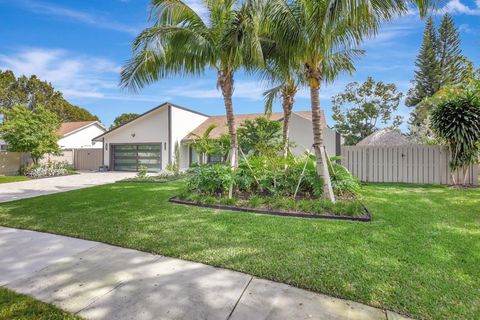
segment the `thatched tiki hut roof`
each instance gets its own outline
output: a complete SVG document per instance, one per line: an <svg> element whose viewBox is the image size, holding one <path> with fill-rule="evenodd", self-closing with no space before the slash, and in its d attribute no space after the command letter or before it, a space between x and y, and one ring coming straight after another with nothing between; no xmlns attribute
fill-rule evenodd
<svg viewBox="0 0 480 320"><path fill-rule="evenodd" d="M414 144L414 142L410 141L407 137L403 135L399 132L395 130L389 129L382 129L373 133L362 140L355 145L358 146L401 146Z"/></svg>

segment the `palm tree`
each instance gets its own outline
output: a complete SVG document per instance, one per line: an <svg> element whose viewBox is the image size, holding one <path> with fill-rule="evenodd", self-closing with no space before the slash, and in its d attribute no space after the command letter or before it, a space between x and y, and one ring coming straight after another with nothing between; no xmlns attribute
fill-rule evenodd
<svg viewBox="0 0 480 320"><path fill-rule="evenodd" d="M289 76L286 80L277 86L270 89L264 92L265 102L265 114L271 114L273 106L273 101L281 97L282 102L283 118L283 132L282 136L283 154L285 158L288 156L289 150L289 129L290 119L295 100L295 96L298 90L298 82Z"/></svg>
<svg viewBox="0 0 480 320"><path fill-rule="evenodd" d="M208 68L214 69L217 74L217 85L223 96L231 145L230 162L233 168L238 167L238 141L236 132L232 98L234 87L234 73L242 67L248 68L263 64L263 57L257 31L261 12L259 4L254 0L241 1L231 0L203 0L208 12L208 22L204 21L193 9L180 0L153 0L151 17L154 25L146 29L138 35L133 44L133 58L126 64L121 73L121 85L126 88L137 90L162 78L167 78L173 75L200 75Z"/></svg>
<svg viewBox="0 0 480 320"><path fill-rule="evenodd" d="M200 164L205 164L207 159L207 155L211 153L215 149L212 144L212 140L210 137L211 132L218 126L211 124L205 131L202 135L198 135L194 133L190 133L195 139L189 144L192 146L199 156L199 160Z"/></svg>
<svg viewBox="0 0 480 320"><path fill-rule="evenodd" d="M353 62L363 52L353 49L366 37L376 33L381 22L408 12L408 2L399 0L377 0L361 1L319 0L315 1L301 0L269 0L266 12L265 27L272 36L277 46L281 48L287 54L290 66L303 65L304 79L310 90L314 147L316 156L317 172L324 182L324 196L328 196L331 201L335 201L328 171L322 127L319 92L322 83L333 82L340 73L345 71L351 73L355 70ZM411 1L416 2L419 6L423 15L430 1L426 0Z"/></svg>

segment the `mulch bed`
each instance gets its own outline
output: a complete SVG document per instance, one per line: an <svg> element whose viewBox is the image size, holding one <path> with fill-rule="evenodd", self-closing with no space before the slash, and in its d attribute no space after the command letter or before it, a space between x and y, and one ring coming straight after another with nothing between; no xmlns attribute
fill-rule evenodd
<svg viewBox="0 0 480 320"><path fill-rule="evenodd" d="M207 204L203 204L191 201L179 199L178 197L174 196L168 200L173 203L208 208L234 211L241 212L254 213L270 215L291 217L319 219L340 220L363 222L369 222L373 220L367 208L365 207L363 216L356 217L341 215L329 214L327 213L323 214L319 214L300 212L295 212L280 210L272 210L257 208L252 208L235 206L229 205Z"/></svg>

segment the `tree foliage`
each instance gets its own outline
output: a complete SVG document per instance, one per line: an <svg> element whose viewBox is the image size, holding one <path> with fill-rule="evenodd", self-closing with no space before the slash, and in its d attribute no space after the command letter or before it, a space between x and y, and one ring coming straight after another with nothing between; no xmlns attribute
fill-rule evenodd
<svg viewBox="0 0 480 320"><path fill-rule="evenodd" d="M450 150L452 158L450 164L451 169L455 170L478 162L480 154L480 95L476 92L471 91L462 93L440 103L433 111L431 117L431 126L437 136L446 143Z"/></svg>
<svg viewBox="0 0 480 320"><path fill-rule="evenodd" d="M238 129L239 141L240 146L245 154L272 154L277 153L281 150L282 142L282 124L278 121L271 120L265 117L259 117L253 120L245 120Z"/></svg>
<svg viewBox="0 0 480 320"><path fill-rule="evenodd" d="M139 114L135 113L123 113L115 118L112 125L110 126L110 130L116 128L125 124L133 120L139 116Z"/></svg>
<svg viewBox="0 0 480 320"><path fill-rule="evenodd" d="M21 76L17 78L12 71L8 70L4 71L0 70L0 108L9 109L19 105L23 105L32 110L41 105L51 112L55 113L61 122L98 120L98 117L93 115L85 109L79 107L71 104L63 98L62 93L55 90L51 84L46 81L40 80L37 76L33 75L31 77Z"/></svg>
<svg viewBox="0 0 480 320"><path fill-rule="evenodd" d="M398 108L400 100L403 95L397 91L395 84L386 84L382 82L375 82L372 77L368 77L368 79L362 84L355 82L348 84L344 92L337 95L332 98L333 119L336 123L334 127L338 132L344 136L346 145L354 145L367 136L379 129L380 124L386 125L392 121L391 127L397 128L402 122L402 118L398 115L394 117L393 114Z"/></svg>
<svg viewBox="0 0 480 320"><path fill-rule="evenodd" d="M432 109L430 103L424 104L424 100L433 96L444 87L460 85L471 80L474 76L474 71L473 64L461 53L459 33L454 24L453 19L447 12L443 17L437 32L432 17L429 17L426 23L422 44L415 64L416 66L415 77L413 81L414 86L408 92L406 101L406 105L415 108L411 114L410 122L412 129L412 133L417 132L413 127L417 126L421 126Z"/></svg>
<svg viewBox="0 0 480 320"><path fill-rule="evenodd" d="M232 167L236 167L238 163L238 156L237 147L238 143L233 106L234 74L242 67L248 69L263 63L262 47L258 36L261 14L259 2L255 0L242 1L228 0L204 2L208 15L208 21L204 21L193 9L183 2L178 0L152 0L152 10L153 26L146 29L138 35L134 42L132 59L126 64L121 73L121 83L124 87L137 90L160 79L169 77L173 75L198 75L203 73L207 68L211 68L217 72L217 87L221 90L224 101L231 146L230 159Z"/></svg>
<svg viewBox="0 0 480 320"><path fill-rule="evenodd" d="M29 152L35 164L37 164L44 154L49 153L58 154L60 151L58 144L58 140L57 131L59 127L59 123L55 114L39 104L32 110L22 105L15 107L2 109L2 112L5 116L5 121L0 127L0 135L7 143L10 151L19 152Z"/></svg>
<svg viewBox="0 0 480 320"><path fill-rule="evenodd" d="M437 60L437 35L432 17L429 17L426 24L423 36L423 41L419 53L415 62L416 69L415 74L414 87L410 89L407 95L406 102L406 106L414 107L426 97L433 96L439 88L440 76L440 71L439 64ZM412 119L413 123L418 120Z"/></svg>

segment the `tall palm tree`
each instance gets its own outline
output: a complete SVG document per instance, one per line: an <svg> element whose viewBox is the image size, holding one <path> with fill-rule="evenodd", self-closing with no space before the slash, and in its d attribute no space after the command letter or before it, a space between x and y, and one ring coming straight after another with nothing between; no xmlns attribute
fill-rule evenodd
<svg viewBox="0 0 480 320"><path fill-rule="evenodd" d="M353 60L363 52L354 49L366 37L376 33L381 22L408 12L408 1L396 0L366 0L362 1L354 0L270 0L268 2L264 24L276 43L288 56L291 65L303 65L304 79L310 90L313 136L317 167L317 172L324 182L324 196L328 197L331 201L335 201L328 171L322 127L319 92L322 84L334 81L340 72L345 71L351 73L355 70ZM430 0L417 0L412 2L416 2L424 15Z"/></svg>
<svg viewBox="0 0 480 320"><path fill-rule="evenodd" d="M133 43L133 57L124 67L121 73L121 85L126 88L137 90L162 78L167 78L173 75L200 75L208 68L214 69L217 74L217 87L221 91L224 101L231 144L230 161L232 167L238 167L238 141L236 131L232 97L234 89L234 74L241 67L249 68L263 63L261 47L257 34L261 11L257 0L238 1L234 0L203 0L208 13L207 23L190 7L180 0L152 0L152 8L151 19L154 24L139 34Z"/></svg>

